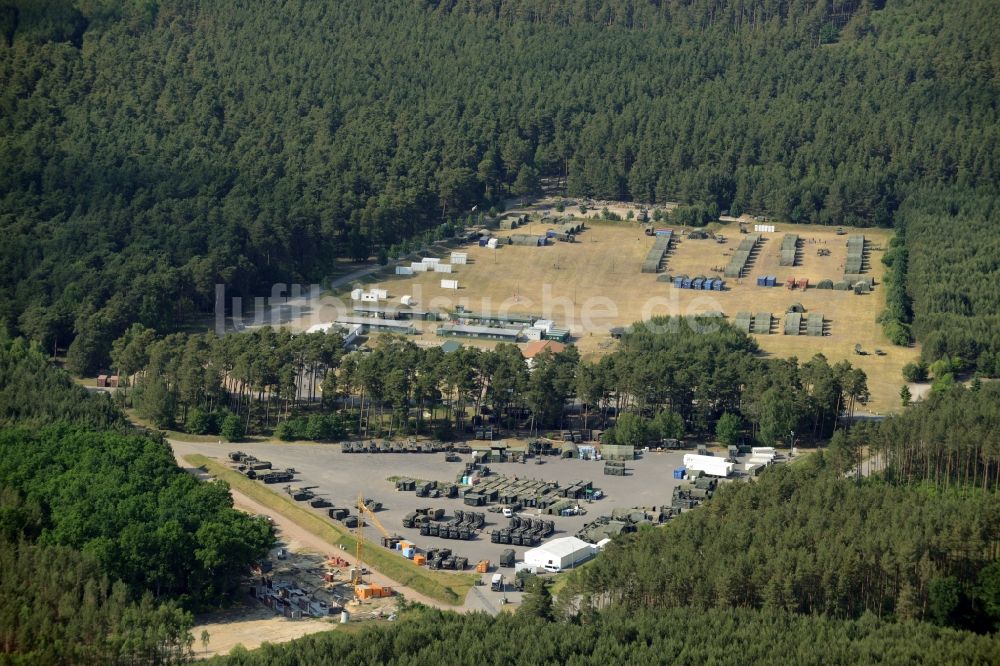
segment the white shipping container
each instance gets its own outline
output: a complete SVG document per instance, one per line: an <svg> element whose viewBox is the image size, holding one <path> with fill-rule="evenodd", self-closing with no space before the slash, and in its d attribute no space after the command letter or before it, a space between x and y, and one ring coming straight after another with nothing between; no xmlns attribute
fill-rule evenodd
<svg viewBox="0 0 1000 666"><path fill-rule="evenodd" d="M441 289L449 289L458 290L458 280L441 279Z"/></svg>
<svg viewBox="0 0 1000 666"><path fill-rule="evenodd" d="M414 272L412 268L407 266L396 266L395 271L395 275L412 275Z"/></svg>
<svg viewBox="0 0 1000 666"><path fill-rule="evenodd" d="M410 295L405 295L401 297L400 301L402 305L410 306L413 302L413 297Z"/></svg>
<svg viewBox="0 0 1000 666"><path fill-rule="evenodd" d="M421 273L428 272L428 265L421 263L412 263L411 268L414 273Z"/></svg>
<svg viewBox="0 0 1000 666"><path fill-rule="evenodd" d="M425 257L420 260L426 265L435 265L440 262L440 258Z"/></svg>
<svg viewBox="0 0 1000 666"><path fill-rule="evenodd" d="M765 455L769 454L773 456L776 454L776 449L773 447L751 447L751 455Z"/></svg>
<svg viewBox="0 0 1000 666"><path fill-rule="evenodd" d="M433 264L434 272L439 273L452 273L452 266L448 264Z"/></svg>
<svg viewBox="0 0 1000 666"><path fill-rule="evenodd" d="M462 253L452 252L450 259L452 264L461 265L467 264L467 253Z"/></svg>
<svg viewBox="0 0 1000 666"><path fill-rule="evenodd" d="M498 240L495 238L491 238L487 243L487 247L491 249L496 249L498 244Z"/></svg>
<svg viewBox="0 0 1000 666"><path fill-rule="evenodd" d="M733 471L734 467L733 463L726 462L724 458L712 456L705 456L693 454L685 454L683 460L684 465L688 472L703 472L709 475L723 477L728 477Z"/></svg>
<svg viewBox="0 0 1000 666"><path fill-rule="evenodd" d="M388 299L388 291L385 289L373 289L372 292L379 299Z"/></svg>
<svg viewBox="0 0 1000 666"><path fill-rule="evenodd" d="M378 302L379 298L378 298L377 294L370 292L362 293L360 300L363 302Z"/></svg>

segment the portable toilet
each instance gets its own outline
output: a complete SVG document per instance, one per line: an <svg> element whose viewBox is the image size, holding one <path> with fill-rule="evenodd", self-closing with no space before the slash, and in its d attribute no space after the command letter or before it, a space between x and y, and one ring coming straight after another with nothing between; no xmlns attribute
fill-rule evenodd
<svg viewBox="0 0 1000 666"><path fill-rule="evenodd" d="M479 247L486 247L489 240L489 238L487 237L480 237L478 243Z"/></svg>
<svg viewBox="0 0 1000 666"><path fill-rule="evenodd" d="M764 279L766 280L765 284L769 287L773 287L777 285L777 280L776 276L768 276Z"/></svg>
<svg viewBox="0 0 1000 666"><path fill-rule="evenodd" d="M694 289L701 289L702 285L702 283L705 281L701 278L695 278L691 283L691 288Z"/></svg>
<svg viewBox="0 0 1000 666"><path fill-rule="evenodd" d="M691 282L692 282L690 278L684 278L682 282L682 288L686 289L691 288Z"/></svg>
<svg viewBox="0 0 1000 666"><path fill-rule="evenodd" d="M685 473L685 467L678 467L673 472L673 479L683 480Z"/></svg>
<svg viewBox="0 0 1000 666"><path fill-rule="evenodd" d="M683 286L683 278L679 277L675 277L673 281L673 286L677 288L682 288Z"/></svg>
<svg viewBox="0 0 1000 666"><path fill-rule="evenodd" d="M767 277L765 276L759 276L757 279L757 286L761 287L768 286L767 281Z"/></svg>
<svg viewBox="0 0 1000 666"><path fill-rule="evenodd" d="M708 278L703 282L702 289L705 290L712 290L715 280L714 278Z"/></svg>
<svg viewBox="0 0 1000 666"><path fill-rule="evenodd" d="M724 286L724 281L718 279L714 281L713 286L713 290L718 291L722 291Z"/></svg>

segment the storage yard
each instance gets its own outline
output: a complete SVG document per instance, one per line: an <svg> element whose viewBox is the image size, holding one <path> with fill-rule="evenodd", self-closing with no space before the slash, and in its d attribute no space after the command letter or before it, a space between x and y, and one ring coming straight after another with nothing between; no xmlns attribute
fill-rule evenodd
<svg viewBox="0 0 1000 666"><path fill-rule="evenodd" d="M447 549L446 558L465 559L465 572L474 571L477 563L489 559L493 573L504 551L512 548L520 562L526 550L560 537L577 536L616 511L630 515L637 510L654 515L659 523L681 508L695 507L700 492L676 473L691 450L648 452L639 459L606 464L623 469L621 474L606 470L604 461L565 459L551 455L529 458L523 463L488 461L490 472L470 488L454 485L473 466L476 454L458 455L458 461L448 462L445 453L345 453L340 445L249 443L240 445L242 452L258 459L257 478L292 468L292 480L283 477L265 485L273 492L286 493L328 520L334 511L343 526L354 527L358 512L355 507L359 494L369 500L379 527L367 518L365 532L372 549L383 542L382 527L393 537L413 545L412 560L438 568L452 568L431 562L435 553ZM233 446L210 443L173 442L178 455L200 453L237 468L230 456ZM723 452L714 460L725 465ZM516 509L505 515L504 507Z"/></svg>

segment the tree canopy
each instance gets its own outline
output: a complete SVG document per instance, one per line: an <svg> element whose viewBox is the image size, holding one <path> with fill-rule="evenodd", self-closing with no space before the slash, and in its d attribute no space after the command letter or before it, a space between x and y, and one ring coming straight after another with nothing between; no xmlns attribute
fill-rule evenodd
<svg viewBox="0 0 1000 666"><path fill-rule="evenodd" d="M70 348L69 368L89 374L104 366L111 344L133 321L162 330L213 306L216 282L245 297L279 282L320 281L338 257L365 259L466 213L476 204L502 205L503 197L535 193L542 179L560 181L571 196L687 203L702 221L721 210L749 211L795 222L886 226L910 202L914 331L931 342L928 354L959 354L994 373L997 350L989 325L991 287L978 286L989 265L922 259L934 231L919 228L921 216L936 219L940 205L916 196L933 185L946 201L966 201L942 228L957 249L977 242L968 214L996 227L996 213L984 201L1000 176L995 78L997 6L992 2L749 0L546 2L524 1L267 3L233 7L210 3L8 1L0 12L0 215L0 319L50 349ZM940 312L959 333L961 318L973 317L955 349L936 336ZM933 286L952 273L969 304L937 296Z"/></svg>

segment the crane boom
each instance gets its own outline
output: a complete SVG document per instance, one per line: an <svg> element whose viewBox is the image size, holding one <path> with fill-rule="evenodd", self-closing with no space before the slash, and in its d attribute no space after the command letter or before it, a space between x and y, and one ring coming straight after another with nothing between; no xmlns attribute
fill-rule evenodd
<svg viewBox="0 0 1000 666"><path fill-rule="evenodd" d="M370 519L383 536L387 538L391 538L390 534L375 516L374 512L365 505L363 494L359 492L356 507L358 511L358 518L356 530L356 541L357 583L364 583L363 573L364 569L362 552L363 553L364 534L363 527L366 519Z"/></svg>
<svg viewBox="0 0 1000 666"><path fill-rule="evenodd" d="M372 510L365 505L363 496L359 494L357 505L360 514L364 514L365 517L370 518L372 522L384 537L391 538L392 536L384 527L377 518Z"/></svg>

